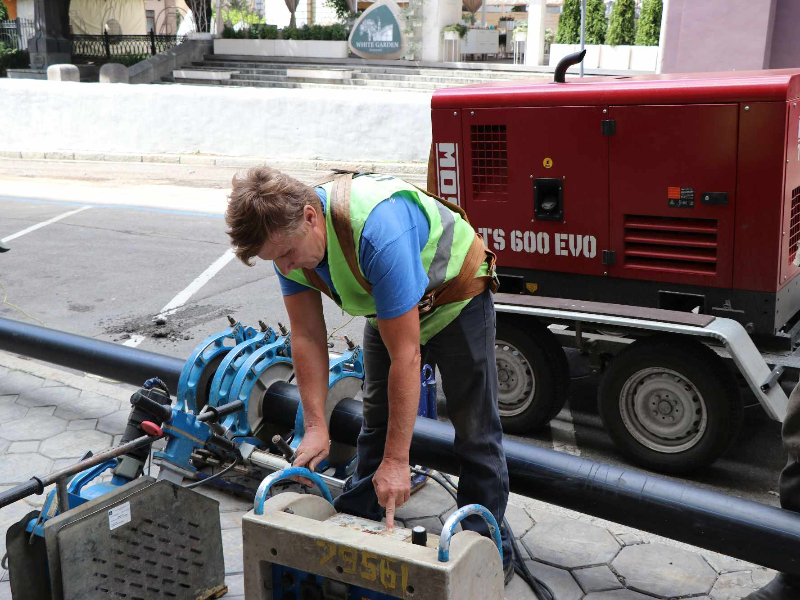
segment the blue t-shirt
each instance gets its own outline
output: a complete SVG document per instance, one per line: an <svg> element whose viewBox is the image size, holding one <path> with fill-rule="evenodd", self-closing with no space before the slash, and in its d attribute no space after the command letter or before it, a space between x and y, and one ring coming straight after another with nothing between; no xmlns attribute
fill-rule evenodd
<svg viewBox="0 0 800 600"><path fill-rule="evenodd" d="M372 293L376 306L378 319L390 319L403 315L416 306L424 294L429 281L421 260L421 253L429 238L429 223L422 209L411 199L401 193L397 193L377 205L367 218L362 234L359 252L360 265L367 280L373 287ZM290 295L305 291L310 288L284 277L275 267L284 296ZM326 253L323 260L315 269L336 296L336 291L332 282ZM324 214L328 198L324 189L318 186L315 190L321 201Z"/></svg>

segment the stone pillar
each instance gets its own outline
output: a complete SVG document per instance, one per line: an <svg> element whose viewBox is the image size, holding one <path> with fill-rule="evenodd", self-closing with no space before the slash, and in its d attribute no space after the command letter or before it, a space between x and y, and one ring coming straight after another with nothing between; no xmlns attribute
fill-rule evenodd
<svg viewBox="0 0 800 600"><path fill-rule="evenodd" d="M544 60L545 36L546 0L528 0L528 26L525 59L525 64L536 66L542 65Z"/></svg>
<svg viewBox="0 0 800 600"><path fill-rule="evenodd" d="M443 58L443 38L442 29L448 25L460 23L462 14L461 10L462 6L461 0L427 0L423 6L422 45L422 61L440 62Z"/></svg>
<svg viewBox="0 0 800 600"><path fill-rule="evenodd" d="M80 82L80 73L77 66L70 64L54 64L47 67L47 81L59 81Z"/></svg>
<svg viewBox="0 0 800 600"><path fill-rule="evenodd" d="M28 49L30 53L30 63L32 69L45 69L51 65L69 63L71 59L72 43L64 37L64 31L65 23L68 23L65 4L60 0L34 0L35 36L28 41Z"/></svg>
<svg viewBox="0 0 800 600"><path fill-rule="evenodd" d="M122 64L114 63L108 63L100 67L99 78L99 83L130 83L128 68Z"/></svg>

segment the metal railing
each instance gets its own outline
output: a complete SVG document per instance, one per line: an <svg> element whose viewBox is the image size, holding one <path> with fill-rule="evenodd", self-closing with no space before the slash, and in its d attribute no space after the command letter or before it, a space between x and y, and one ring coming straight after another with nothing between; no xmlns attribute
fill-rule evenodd
<svg viewBox="0 0 800 600"><path fill-rule="evenodd" d="M12 20L6 20L0 21L0 42L9 47L15 47L19 50L26 50L29 39L35 36L35 25L33 20L29 19L16 18Z"/></svg>
<svg viewBox="0 0 800 600"><path fill-rule="evenodd" d="M156 35L152 30L148 35L114 35L106 32L101 35L88 35L76 34L72 36L73 46L73 58L100 58L111 59L115 57L140 57L144 59L148 57L170 49L184 42L187 36L167 35Z"/></svg>

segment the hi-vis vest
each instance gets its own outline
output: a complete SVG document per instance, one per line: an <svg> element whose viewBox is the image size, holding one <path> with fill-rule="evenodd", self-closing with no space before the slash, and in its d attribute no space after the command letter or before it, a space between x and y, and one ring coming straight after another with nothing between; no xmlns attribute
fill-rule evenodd
<svg viewBox="0 0 800 600"><path fill-rule="evenodd" d="M350 183L350 219L357 266L363 279L359 254L361 236L368 216L378 204L396 194L402 195L419 205L426 217L430 227L428 240L420 255L421 261L429 279L426 293L430 293L458 276L468 254L476 239L476 233L466 220L433 197L399 179L387 175L371 174L353 177ZM333 204L336 200L335 182L328 182L322 185L327 197L326 224L328 260L331 278L339 298L332 297L343 310L353 316L375 316L376 308L373 297L356 278L347 261L335 229ZM466 298L440 305L433 310L420 312L420 343L424 344L455 319L470 300ZM288 273L287 278L327 294L328 290L312 284L300 268ZM485 280L490 267L481 256L481 264L474 276ZM371 319L371 323L377 327L377 320Z"/></svg>

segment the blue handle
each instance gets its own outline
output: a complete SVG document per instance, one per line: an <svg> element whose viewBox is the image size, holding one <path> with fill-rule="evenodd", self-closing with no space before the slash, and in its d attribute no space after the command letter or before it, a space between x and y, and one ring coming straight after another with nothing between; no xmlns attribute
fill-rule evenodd
<svg viewBox="0 0 800 600"><path fill-rule="evenodd" d="M458 523L468 516L473 515L477 515L483 518L487 524L490 534L498 549L502 563L503 555L502 542L500 534L500 530L494 517L488 509L478 504L471 504L460 508L453 513L444 524L443 528L439 541L438 562L449 562L449 556L450 542L455 528Z"/></svg>
<svg viewBox="0 0 800 600"><path fill-rule="evenodd" d="M254 503L254 510L255 514L259 515L263 514L263 508L271 487L278 481L295 477L303 477L312 481L321 492L324 498L333 505L333 499L327 486L319 475L310 471L304 467L289 467L274 473L263 480L256 493Z"/></svg>

